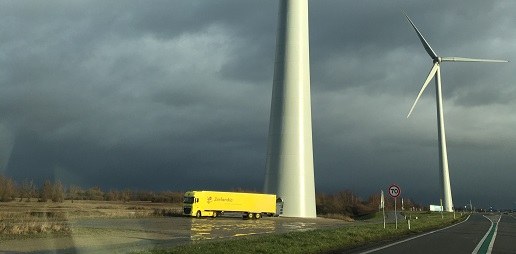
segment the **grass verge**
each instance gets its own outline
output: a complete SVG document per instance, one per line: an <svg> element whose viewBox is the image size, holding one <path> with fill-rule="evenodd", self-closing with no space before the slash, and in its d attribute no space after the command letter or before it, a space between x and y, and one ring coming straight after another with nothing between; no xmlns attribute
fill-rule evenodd
<svg viewBox="0 0 516 254"><path fill-rule="evenodd" d="M412 215L413 219L416 215L418 220L411 220L411 229L409 230L405 220L400 220L396 230L394 224L388 224L385 230L382 223L356 223L355 225L334 229L324 229L301 232L294 232L283 234L272 234L253 236L249 236L226 240L206 241L202 241L169 249L157 249L141 252L140 253L162 254L167 253L277 253L330 253L336 251L342 251L381 242L389 241L447 226L465 219L465 215L456 219L453 218L453 214L445 214L443 219L439 213L420 213Z"/></svg>

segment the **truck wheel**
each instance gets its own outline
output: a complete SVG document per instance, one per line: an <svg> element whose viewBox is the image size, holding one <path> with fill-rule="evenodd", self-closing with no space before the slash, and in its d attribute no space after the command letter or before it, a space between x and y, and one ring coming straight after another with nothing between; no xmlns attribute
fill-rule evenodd
<svg viewBox="0 0 516 254"><path fill-rule="evenodd" d="M196 216L196 218L201 218L202 214L201 215L201 211L197 211Z"/></svg>
<svg viewBox="0 0 516 254"><path fill-rule="evenodd" d="M213 212L212 217L212 218L216 218L218 216L218 212Z"/></svg>
<svg viewBox="0 0 516 254"><path fill-rule="evenodd" d="M254 214L252 213L248 213L248 219L254 219Z"/></svg>
<svg viewBox="0 0 516 254"><path fill-rule="evenodd" d="M260 219L261 217L261 213L256 213L255 216L256 219Z"/></svg>

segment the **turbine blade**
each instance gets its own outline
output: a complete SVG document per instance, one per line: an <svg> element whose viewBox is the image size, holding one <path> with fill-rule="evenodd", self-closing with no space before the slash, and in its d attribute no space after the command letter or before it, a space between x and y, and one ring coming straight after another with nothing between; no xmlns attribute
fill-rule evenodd
<svg viewBox="0 0 516 254"><path fill-rule="evenodd" d="M419 99L429 83L435 75L437 71L439 68L439 63L436 62L433 66L429 73L418 95L409 112L407 116L407 118L409 118L417 103Z"/></svg>
<svg viewBox="0 0 516 254"><path fill-rule="evenodd" d="M405 15L407 19L410 23L416 32L422 44L426 51L433 60L436 60L438 57L429 44L415 25L411 20L408 15L404 12Z"/></svg>
<svg viewBox="0 0 516 254"><path fill-rule="evenodd" d="M483 59L466 58L460 57L443 57L442 56L441 61L460 62L482 62L501 63L505 63L510 61L505 60L501 60Z"/></svg>

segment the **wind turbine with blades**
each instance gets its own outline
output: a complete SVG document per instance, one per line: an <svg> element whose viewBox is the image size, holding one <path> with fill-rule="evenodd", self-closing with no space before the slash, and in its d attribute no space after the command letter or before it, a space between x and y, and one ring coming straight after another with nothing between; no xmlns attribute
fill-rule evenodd
<svg viewBox="0 0 516 254"><path fill-rule="evenodd" d="M453 205L449 173L447 153L445 132L443 112L440 66L442 62L483 62L498 63L509 62L505 60L478 59L458 57L439 57L426 40L406 13L404 13L409 23L410 23L417 34L423 46L428 54L432 59L433 65L420 91L407 116L409 118L422 94L431 80L435 77L436 93L438 138L439 148L439 158L441 183L444 211L451 212L453 211Z"/></svg>

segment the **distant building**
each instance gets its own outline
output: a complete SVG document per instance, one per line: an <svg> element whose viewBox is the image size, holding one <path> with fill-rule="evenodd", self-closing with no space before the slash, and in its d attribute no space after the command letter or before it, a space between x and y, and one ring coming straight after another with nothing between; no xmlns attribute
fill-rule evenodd
<svg viewBox="0 0 516 254"><path fill-rule="evenodd" d="M439 212L443 211L443 206L437 205L430 205L429 209L431 210L429 211L435 211Z"/></svg>

